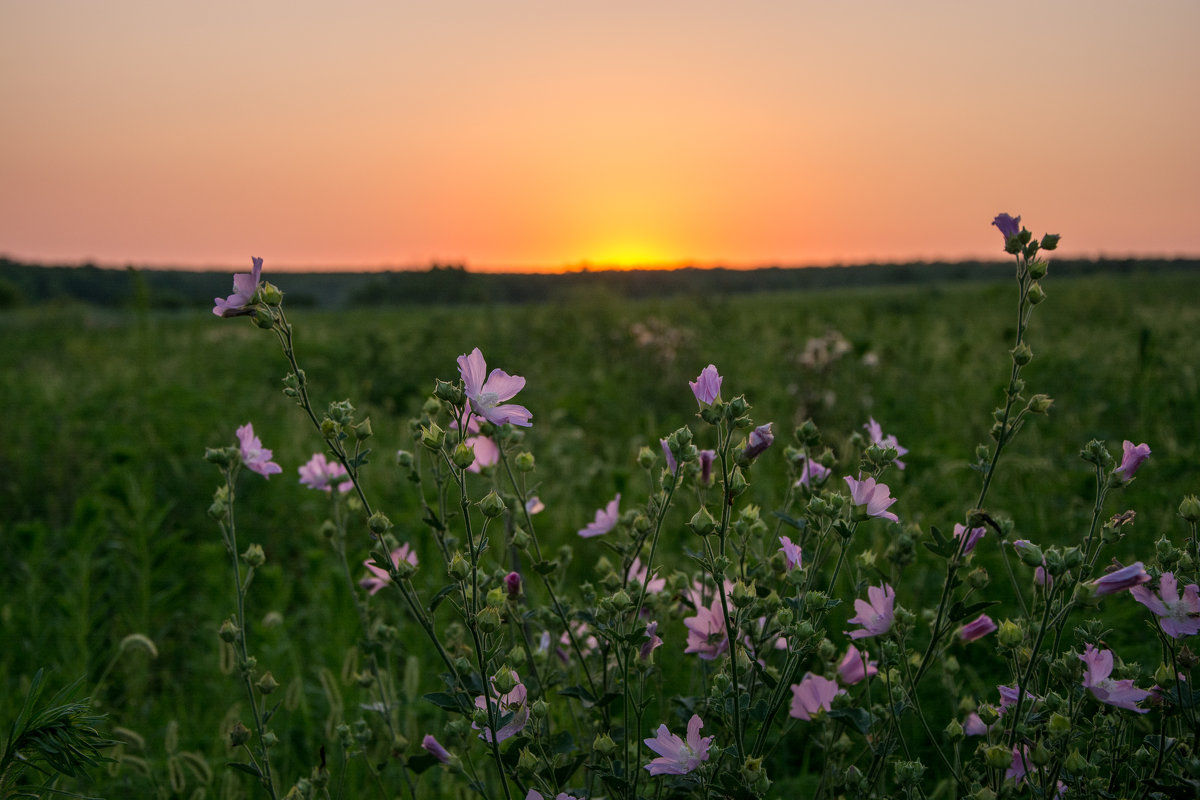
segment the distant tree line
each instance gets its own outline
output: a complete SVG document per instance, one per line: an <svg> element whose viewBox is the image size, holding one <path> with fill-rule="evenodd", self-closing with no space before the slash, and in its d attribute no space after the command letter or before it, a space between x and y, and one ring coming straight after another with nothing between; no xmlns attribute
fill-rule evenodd
<svg viewBox="0 0 1200 800"><path fill-rule="evenodd" d="M331 309L379 306L484 304L488 303L540 303L600 292L618 298L648 298L686 294L705 295L1006 279L1013 266L1007 261L962 261L815 267L769 267L753 269L685 268L672 270L580 271L553 274L471 272L461 265L433 265L430 269L365 272L286 273L278 276L289 305ZM231 292L230 272L124 268L114 269L88 264L80 266L53 266L26 264L0 257L0 309L68 300L108 308L198 309L211 306L213 298ZM1200 268L1200 259L1126 259L1054 260L1051 269L1055 277L1100 274L1150 274Z"/></svg>

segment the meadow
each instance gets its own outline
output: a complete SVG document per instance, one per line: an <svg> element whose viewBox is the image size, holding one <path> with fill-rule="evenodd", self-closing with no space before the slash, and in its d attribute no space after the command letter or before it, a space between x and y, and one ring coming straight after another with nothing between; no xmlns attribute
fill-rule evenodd
<svg viewBox="0 0 1200 800"><path fill-rule="evenodd" d="M324 445L309 421L281 391L288 368L273 337L244 319L216 319L211 313L101 310L70 304L11 310L0 315L0 412L6 422L0 457L0 538L6 550L0 593L0 735L17 712L38 669L53 689L73 683L102 713L114 761L56 785L89 797L257 797L253 779L230 768L229 730L248 710L217 628L234 611L227 555L208 510L221 475L204 459L205 449L233 445L235 428L249 421L284 472L239 486L238 530L267 554L246 595L257 657L280 682L274 767L285 788L326 758L346 797L468 796L466 785L432 770L407 786L388 765L389 747L365 747L371 756L344 769L336 757L339 724L372 729L371 693L357 681L362 657L357 607L329 541L330 497L299 485L297 469ZM532 484L546 508L537 519L544 547L574 546L559 561L569 583L593 582L605 545L575 535L616 492L631 500L649 492L638 451L697 418L690 382L709 362L719 367L729 395L745 394L758 422L772 421L778 442L755 463L747 497L768 519L788 486L784 447L807 418L817 423L843 474L854 470L864 424L873 417L908 450L905 471L888 473L895 507L912 541L924 541L933 524L948 531L974 501L980 477L969 466L1003 397L1016 321L1010 281L630 301L593 290L556 304L432 306L400 310L288 311L315 405L348 398L373 427L371 463L363 471L363 486L428 568L417 574L431 592L444 583L415 486L396 465L396 450L419 451L412 426L438 379L457 379L456 357L480 346L490 363L527 378L519 401L534 413L520 446L536 455ZM1027 337L1035 357L1022 373L1029 390L1055 399L1048 416L1031 417L1001 464L987 503L989 513L1014 520L1018 538L1066 546L1082 540L1091 514L1092 473L1078 453L1093 438L1119 452L1122 439L1148 443L1154 454L1114 502L1137 517L1112 554L1124 563L1151 558L1162 536L1182 545L1187 531L1176 510L1185 495L1200 493L1200 309L1200 273L1056 278L1052 268ZM386 661L403 680L400 751L445 728L445 713L419 697L441 689L438 666L396 605ZM800 729L790 729L786 744L769 754L773 797L813 788L807 765L816 755ZM1138 605L1108 617L1125 661L1157 665L1159 648ZM937 603L941 567L917 555L898 589L913 610ZM686 548L695 547L684 506L664 521L660 563L687 571ZM982 701L997 683L983 640L957 664ZM997 620L1016 613L999 560L983 552L976 558L992 571ZM372 546L362 525L350 527L345 549L356 581ZM676 645L655 655L665 672L683 683L695 678ZM886 550L898 534L882 524L862 528L862 546ZM851 613L848 604L830 611L840 632ZM286 293L287 275L268 276Z"/></svg>

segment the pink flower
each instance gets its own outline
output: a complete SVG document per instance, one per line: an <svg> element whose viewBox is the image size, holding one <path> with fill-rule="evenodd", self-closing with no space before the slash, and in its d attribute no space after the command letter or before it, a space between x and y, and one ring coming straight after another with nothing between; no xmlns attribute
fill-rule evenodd
<svg viewBox="0 0 1200 800"><path fill-rule="evenodd" d="M675 473L678 467L677 462L671 450L667 438L660 438L660 442L665 458L668 471Z"/></svg>
<svg viewBox="0 0 1200 800"><path fill-rule="evenodd" d="M714 450L709 449L699 450L700 478L700 482L702 486L709 486L712 479L712 469L716 454Z"/></svg>
<svg viewBox="0 0 1200 800"><path fill-rule="evenodd" d="M478 474L483 468L495 465L499 461L500 451L494 440L489 436L480 435L480 417L474 414L468 414L466 433L475 435L465 437L463 443L468 447L472 448L474 455L474 461L467 467L467 471ZM451 422L451 428L457 428L457 422Z"/></svg>
<svg viewBox="0 0 1200 800"><path fill-rule="evenodd" d="M1187 635L1194 635L1200 632L1200 587L1193 583L1185 587L1183 599L1179 597L1177 580L1172 572L1165 572L1160 575L1158 596L1142 585L1134 586L1129 590L1135 599L1153 612L1159 618L1159 623L1165 633L1177 639Z"/></svg>
<svg viewBox="0 0 1200 800"><path fill-rule="evenodd" d="M588 625L580 621L570 622L571 631L579 647L580 655L585 658L596 650L599 646L599 642L596 636L590 634ZM565 630L560 636L559 642L562 648L570 648L571 636ZM567 650L563 649L558 653L565 664L568 659Z"/></svg>
<svg viewBox="0 0 1200 800"><path fill-rule="evenodd" d="M1015 706L1019 695L1018 691L1015 687L1002 685L997 687L1000 697L1000 707L997 711L1002 715L1011 707ZM1026 689L1025 694L1026 699L1037 702L1041 699L1027 690Z"/></svg>
<svg viewBox="0 0 1200 800"><path fill-rule="evenodd" d="M1094 697L1101 702L1140 713L1148 713L1148 709L1139 708L1136 704L1150 696L1152 692L1135 688L1132 679L1115 681L1109 677L1113 669L1113 652L1109 650L1097 650L1093 645L1087 644L1084 654L1078 656L1086 665L1082 686L1090 690Z"/></svg>
<svg viewBox="0 0 1200 800"><path fill-rule="evenodd" d="M985 724L977 713L971 712L967 717L963 723L963 729L966 736L983 736L987 734L991 727Z"/></svg>
<svg viewBox="0 0 1200 800"><path fill-rule="evenodd" d="M213 314L222 317L249 315L254 313L253 309L249 307L259 286L263 260L258 257L252 257L252 272L247 274L243 273L235 274L233 280L234 293L224 299L214 298Z"/></svg>
<svg viewBox="0 0 1200 800"><path fill-rule="evenodd" d="M260 440L254 433L252 424L248 423L237 429L236 434L239 440L242 462L249 469L267 478L272 474L278 474L282 472L282 468L271 460L273 454L272 450L263 448Z"/></svg>
<svg viewBox="0 0 1200 800"><path fill-rule="evenodd" d="M781 546L778 551L784 553L786 564L786 569L789 571L802 567L801 561L802 553L801 548L797 545L792 543L789 537L780 535L779 539Z"/></svg>
<svg viewBox="0 0 1200 800"><path fill-rule="evenodd" d="M754 459L767 449L774 442L774 435L772 431L772 423L767 423L754 428L751 432L748 437L746 446L743 450L741 455L747 459Z"/></svg>
<svg viewBox="0 0 1200 800"><path fill-rule="evenodd" d="M1150 581L1150 576L1146 573L1142 562L1137 562L1116 570L1090 582L1089 585L1093 587L1096 596L1102 596L1119 592Z"/></svg>
<svg viewBox="0 0 1200 800"><path fill-rule="evenodd" d="M1151 450L1147 444L1143 443L1135 446L1130 440L1124 440L1123 445L1123 455L1120 465L1112 471L1123 481L1127 482L1133 479L1134 475L1140 466L1151 454Z"/></svg>
<svg viewBox="0 0 1200 800"><path fill-rule="evenodd" d="M844 685L853 685L868 677L876 675L878 671L876 662L868 660L864 666L865 653L850 645L837 670L838 678Z"/></svg>
<svg viewBox="0 0 1200 800"><path fill-rule="evenodd" d="M527 512L531 515L539 513L544 510L545 507L543 502L536 496L532 496L526 501L525 506Z"/></svg>
<svg viewBox="0 0 1200 800"><path fill-rule="evenodd" d="M664 774L679 775L687 774L698 768L703 762L708 760L712 737L700 737L699 732L703 725L701 718L694 714L689 721L687 728L687 738L686 742L677 735L671 733L665 724L660 725L656 732L656 737L645 739L644 744L659 756L648 763L645 767L652 775L660 775Z"/></svg>
<svg viewBox="0 0 1200 800"><path fill-rule="evenodd" d="M524 800L545 800L544 796L537 790L530 788ZM554 800L579 800L581 799L563 792L561 792L555 796Z"/></svg>
<svg viewBox="0 0 1200 800"><path fill-rule="evenodd" d="M644 634L648 640L640 647L639 657L642 661L646 661L654 650L663 644L663 640L657 635L657 629L658 625L657 621L653 621L647 624Z"/></svg>
<svg viewBox="0 0 1200 800"><path fill-rule="evenodd" d="M807 672L800 684L791 686L793 698L790 710L790 716L804 720L809 720L821 710L830 711L833 697L844 690L839 689L837 682Z"/></svg>
<svg viewBox="0 0 1200 800"><path fill-rule="evenodd" d="M981 614L977 619L961 627L958 631L959 638L964 642L972 642L990 633L995 631L997 627L993 620L985 614Z"/></svg>
<svg viewBox="0 0 1200 800"><path fill-rule="evenodd" d="M695 397L702 407L712 405L720 396L722 380L714 364L710 364L701 371L696 381L689 383Z"/></svg>
<svg viewBox="0 0 1200 800"><path fill-rule="evenodd" d="M822 484L832 471L819 463L801 455L801 466L800 477L793 486L802 486L811 487L815 484Z"/></svg>
<svg viewBox="0 0 1200 800"><path fill-rule="evenodd" d="M648 569L640 563L640 557L635 557L628 569L626 575L627 582L633 583L638 590L644 583L647 594L656 594L662 591L666 585L666 580L656 575L647 578Z"/></svg>
<svg viewBox="0 0 1200 800"><path fill-rule="evenodd" d="M886 510L897 501L890 496L890 488L885 484L877 483L874 478L869 477L862 481L846 476L845 480L850 488L853 505L860 508L865 506L865 516L887 519L897 523L899 519L894 513Z"/></svg>
<svg viewBox="0 0 1200 800"><path fill-rule="evenodd" d="M997 227L1004 237L1006 241L1010 238L1019 234L1020 230L1020 215L1014 218L1006 213L1001 213L996 216L991 224Z"/></svg>
<svg viewBox="0 0 1200 800"><path fill-rule="evenodd" d="M589 538L606 534L614 528L619 518L619 504L621 496L619 492L607 505L605 509L597 510L593 521L577 532L580 537Z"/></svg>
<svg viewBox="0 0 1200 800"><path fill-rule="evenodd" d="M464 385L465 393L474 412L496 425L511 424L530 427L531 412L525 407L504 402L514 397L525 386L525 378L518 376L512 376L499 369L492 370L485 380L486 362L477 346L470 354L459 356L457 360Z"/></svg>
<svg viewBox="0 0 1200 800"><path fill-rule="evenodd" d="M847 632L852 639L858 639L886 634L890 629L894 619L894 590L888 583L880 586L868 586L869 602L859 599L855 600L856 617L849 620L849 624L857 624L863 627L859 630Z"/></svg>
<svg viewBox="0 0 1200 800"><path fill-rule="evenodd" d="M703 660L714 660L728 649L729 641L720 599L716 598L709 607L697 606L695 617L684 618L684 624L688 629L687 646L684 652L697 654Z"/></svg>
<svg viewBox="0 0 1200 800"><path fill-rule="evenodd" d="M421 743L421 747L436 758L440 762L444 764L450 762L451 755L432 735L426 734Z"/></svg>
<svg viewBox="0 0 1200 800"><path fill-rule="evenodd" d="M517 572L513 571L506 575L504 581L506 593L509 599L517 599L520 595L522 582L521 577Z"/></svg>
<svg viewBox="0 0 1200 800"><path fill-rule="evenodd" d="M884 436L882 432L881 426L874 418L870 418L868 423L863 426L867 431L872 444L885 448L891 447L896 449L898 456L894 463L898 469L904 470L906 466L905 463L899 460L899 456L903 456L909 452L907 449L899 445L895 435L890 435Z"/></svg>
<svg viewBox="0 0 1200 800"><path fill-rule="evenodd" d="M368 559L363 562L370 574L360 580L359 585L368 590L370 595L374 595L390 582L390 576L388 571L378 566L373 559ZM398 567L402 560L415 567L418 565L418 557L407 542L389 553L394 566Z"/></svg>
<svg viewBox="0 0 1200 800"><path fill-rule="evenodd" d="M986 531L985 527L979 527L971 528L968 532L964 525L960 523L956 523L953 532L953 536L957 539L961 539L966 534L967 538L965 544L962 545L962 554L965 555L972 551L980 539L985 535Z"/></svg>
<svg viewBox="0 0 1200 800"><path fill-rule="evenodd" d="M316 453L306 464L299 467L300 483L313 489L330 493L333 485L339 479L348 476L345 467L337 461L329 461L323 453ZM353 481L346 480L337 484L338 492L347 492L353 488Z"/></svg>
<svg viewBox="0 0 1200 800"><path fill-rule="evenodd" d="M526 686L518 682L508 694L497 696L493 677L492 682L492 701L502 726L496 732L496 741L501 742L519 733L527 725L529 714ZM487 699L481 695L474 700L476 708L487 710ZM486 727L478 737L490 743L492 739L492 730ZM511 672L513 680L519 680L517 673ZM478 726L473 722L472 728L478 730Z"/></svg>

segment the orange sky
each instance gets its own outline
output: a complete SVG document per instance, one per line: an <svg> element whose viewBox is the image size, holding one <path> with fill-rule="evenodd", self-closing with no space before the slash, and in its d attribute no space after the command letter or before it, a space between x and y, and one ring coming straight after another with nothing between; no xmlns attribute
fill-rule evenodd
<svg viewBox="0 0 1200 800"><path fill-rule="evenodd" d="M0 252L19 259L242 268L253 253L271 268L466 263L474 269L644 262L759 265L1000 256L998 234L987 225L997 212L1020 213L1035 232L1060 231L1063 256L1200 254L1200 3L1063 0L1056 2L583 2L177 2L118 0L84 3L0 1Z"/></svg>

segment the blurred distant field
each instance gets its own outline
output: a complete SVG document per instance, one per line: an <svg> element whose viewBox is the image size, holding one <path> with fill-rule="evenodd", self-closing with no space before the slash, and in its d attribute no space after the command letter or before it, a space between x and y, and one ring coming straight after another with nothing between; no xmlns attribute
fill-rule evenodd
<svg viewBox="0 0 1200 800"><path fill-rule="evenodd" d="M183 751L201 752L215 770L208 797L236 796L222 729L243 697L233 678L222 672L216 627L233 610L228 565L216 528L205 513L220 475L203 460L204 448L233 444L235 427L249 421L285 471L269 481L243 475L237 512L243 541L261 541L269 559L249 592L253 619L278 611L282 622L255 628L255 650L289 691L277 725L284 734L276 766L286 785L309 769L332 721L357 719L365 696L341 674L357 635L353 605L320 532L327 498L298 485L296 469L322 446L307 420L280 391L287 368L274 338L245 321L189 312L118 312L65 304L0 312L0 539L5 551L0 577L0 727L6 727L33 673L44 666L54 689L80 677L112 722L145 736L144 748L126 747L145 767L125 763L70 788L109 797L191 796L202 776L185 770L180 792L170 787L172 756ZM318 405L348 397L374 425L373 460L365 479L368 492L431 566L417 577L439 587L434 550L423 537L413 491L394 467L396 449L415 449L408 424L438 379L457 379L455 357L479 345L490 365L528 378L519 400L534 412L525 444L536 456L541 536L577 545L572 569L582 580L601 548L580 544L574 533L618 490L632 503L645 498L644 478L633 463L638 449L686 423L700 430L688 382L712 361L725 377L723 395L746 394L757 422L774 421L778 442L753 471L751 496L769 512L784 496L782 448L802 420L812 416L836 453L846 452L849 436L873 416L910 451L905 473L889 473L898 515L910 526L951 528L978 494L978 476L965 466L987 434L1007 376L1015 321L1015 286L997 283L627 301L595 291L555 305L466 306L344 312L291 311L299 355ZM1077 453L1088 440L1148 442L1154 454L1114 505L1138 511L1133 532L1116 548L1123 561L1149 557L1156 538L1184 534L1175 511L1182 496L1200 489L1200 273L1055 279L1053 265L1027 338L1036 356L1024 373L1029 389L1055 398L1049 418L1033 418L1004 458L988 507L1015 520L1020 536L1044 543L1072 543L1087 529L1092 478ZM821 364L804 355L809 339L835 333L845 340L844 353ZM159 657L128 651L107 671L119 642L133 632L155 641ZM411 708L409 736L415 743L438 716L424 705ZM901 603L917 609L938 580L898 587ZM671 518L664 542L669 554L682 551L684 518ZM439 689L431 668L421 673L421 692ZM350 563L367 557L365 532ZM269 276L287 293L287 275ZM1132 647L1141 633L1122 634Z"/></svg>

